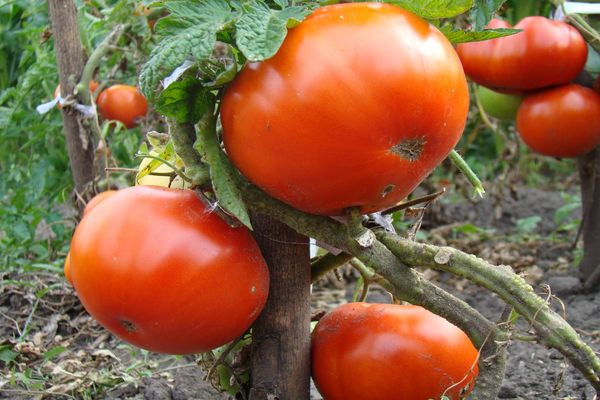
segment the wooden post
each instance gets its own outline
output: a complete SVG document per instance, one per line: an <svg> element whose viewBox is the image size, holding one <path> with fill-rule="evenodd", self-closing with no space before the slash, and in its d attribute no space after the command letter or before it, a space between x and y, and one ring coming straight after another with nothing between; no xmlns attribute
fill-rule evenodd
<svg viewBox="0 0 600 400"><path fill-rule="evenodd" d="M308 400L310 396L310 289L311 279L309 245L308 238L297 233L286 225L263 215L253 215L252 222L255 230L254 234L270 270L270 290L266 306L253 327L253 342L251 368L251 383L250 400Z"/></svg>
<svg viewBox="0 0 600 400"><path fill-rule="evenodd" d="M580 275L586 292L600 289L600 151L597 149L584 156L578 158L578 164L580 179L583 214L582 223L582 234L584 249L584 253L582 261L580 265Z"/></svg>
<svg viewBox="0 0 600 400"><path fill-rule="evenodd" d="M68 94L72 93L82 74L85 63L84 51L82 47L77 20L77 9L73 0L48 0L58 66L61 94L63 98ZM85 199L91 196L89 189L95 175L94 166L94 145L90 128L82 119L81 113L71 107L63 107L62 112L64 123L64 132L66 136L67 148L76 191Z"/></svg>

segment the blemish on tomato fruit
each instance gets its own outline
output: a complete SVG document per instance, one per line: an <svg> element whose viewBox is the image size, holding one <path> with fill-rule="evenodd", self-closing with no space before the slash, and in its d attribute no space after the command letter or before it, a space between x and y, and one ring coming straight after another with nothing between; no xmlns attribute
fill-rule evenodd
<svg viewBox="0 0 600 400"><path fill-rule="evenodd" d="M255 286L252 286L251 288L251 292L254 293L256 293L257 289Z"/></svg>
<svg viewBox="0 0 600 400"><path fill-rule="evenodd" d="M383 198L390 194L394 189L395 187L395 185L391 184L387 184L389 185L385 186L381 194L382 199Z"/></svg>
<svg viewBox="0 0 600 400"><path fill-rule="evenodd" d="M127 332L132 333L137 331L137 326L133 323L127 320L120 320L119 322Z"/></svg>
<svg viewBox="0 0 600 400"><path fill-rule="evenodd" d="M422 137L417 138L413 138L404 140L393 146L390 150L392 153L405 159L411 162L417 161L420 157L426 143L425 139Z"/></svg>

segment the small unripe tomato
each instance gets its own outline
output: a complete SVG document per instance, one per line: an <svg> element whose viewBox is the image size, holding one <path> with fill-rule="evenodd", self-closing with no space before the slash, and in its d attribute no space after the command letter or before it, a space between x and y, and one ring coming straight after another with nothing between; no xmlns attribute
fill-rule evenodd
<svg viewBox="0 0 600 400"><path fill-rule="evenodd" d="M394 399L417 400L439 399L445 396L451 400L465 398L472 389L478 373L478 352L464 332L446 320L419 306L387 304L349 303L341 306L327 314L319 321L312 334L312 374L316 385L325 400L347 400L351 399L372 400Z"/></svg>
<svg viewBox="0 0 600 400"><path fill-rule="evenodd" d="M136 87L132 86L119 84L110 87L102 91L99 95L97 101L98 108L103 118L110 120L116 120L122 122L127 128L131 128L137 125L137 119L144 116L147 111L147 102L144 96L140 93Z"/></svg>
<svg viewBox="0 0 600 400"><path fill-rule="evenodd" d="M267 299L269 282L268 270L257 244L246 227L231 227L217 215L210 212L193 191L169 189L152 186L136 186L117 191L98 204L86 214L75 230L70 251L70 269L73 285L84 307L101 325L120 338L136 346L153 351L172 354L188 354L204 352L220 346L241 336L259 315Z"/></svg>
<svg viewBox="0 0 600 400"><path fill-rule="evenodd" d="M516 118L517 112L520 105L523 100L523 97L509 94L500 93L487 88L483 86L478 86L477 91L477 97L485 113L499 120L512 121Z"/></svg>
<svg viewBox="0 0 600 400"><path fill-rule="evenodd" d="M600 144L600 94L591 89L575 84L569 84L536 93L526 97L518 111L516 123L517 131L525 143L533 150L541 154L556 157L576 157L586 154Z"/></svg>

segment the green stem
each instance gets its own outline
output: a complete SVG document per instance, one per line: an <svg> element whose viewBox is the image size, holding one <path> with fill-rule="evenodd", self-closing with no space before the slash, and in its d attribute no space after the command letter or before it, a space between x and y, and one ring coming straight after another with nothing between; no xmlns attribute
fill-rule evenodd
<svg viewBox="0 0 600 400"><path fill-rule="evenodd" d="M183 160L186 173L191 180L193 185L201 187L210 186L210 175L208 166L202 162L200 155L195 151L193 146L196 140L196 132L193 124L187 123L179 123L174 119L168 117L167 121L169 128L169 133L174 145L175 151L179 157Z"/></svg>
<svg viewBox="0 0 600 400"><path fill-rule="evenodd" d="M450 159L457 168L466 176L468 180L474 188L476 196L477 194L482 198L485 193L482 183L475 173L461 156L454 150L452 150L449 155Z"/></svg>
<svg viewBox="0 0 600 400"><path fill-rule="evenodd" d="M82 104L87 105L91 104L89 85L95 71L100 64L101 60L111 49L114 43L116 43L128 26L129 25L117 25L112 31L95 49L90 56L84 67L80 81L78 86L81 90L78 91L78 96Z"/></svg>
<svg viewBox="0 0 600 400"><path fill-rule="evenodd" d="M340 267L351 260L353 256L346 253L340 253L339 255L335 255L328 253L318 258L316 261L311 263L311 282L314 283L323 277L329 272L334 270Z"/></svg>

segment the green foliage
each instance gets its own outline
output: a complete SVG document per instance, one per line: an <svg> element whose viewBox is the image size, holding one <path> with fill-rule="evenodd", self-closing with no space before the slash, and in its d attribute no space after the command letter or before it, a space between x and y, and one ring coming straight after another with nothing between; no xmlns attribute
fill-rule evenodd
<svg viewBox="0 0 600 400"><path fill-rule="evenodd" d="M0 269L25 269L35 265L49 265L54 259L62 259L66 254L75 219L71 203L72 182L60 112L57 108L41 116L34 110L40 103L51 99L58 80L56 61L46 0L0 1L0 142L0 228ZM98 81L135 83L135 67L144 56L150 33L145 17L134 16L137 5L134 1L110 1L111 7L99 8L98 2L78 2L80 30L84 46L89 54L117 23L129 24L128 38L118 43L122 51L117 51L103 62L97 76ZM112 154L123 167L133 165L133 155L139 144L139 130L108 133Z"/></svg>
<svg viewBox="0 0 600 400"><path fill-rule="evenodd" d="M237 37L236 42L240 50L246 57L249 61L260 61L272 57L277 51L281 45L287 33L287 29L296 25L306 17L310 12L308 9L297 6L275 10L269 8L264 4L257 2L249 6L243 14L236 22Z"/></svg>
<svg viewBox="0 0 600 400"><path fill-rule="evenodd" d="M449 41L455 44L469 42L487 40L512 35L521 31L520 30L499 28L497 29L488 29L481 31L473 31L453 30L452 26L447 25L440 28L441 32L447 37Z"/></svg>
<svg viewBox="0 0 600 400"><path fill-rule="evenodd" d="M471 12L471 17L473 21L474 29L478 31L483 29L488 23L492 19L493 15L503 4L507 0L480 0L475 2L475 4Z"/></svg>
<svg viewBox="0 0 600 400"><path fill-rule="evenodd" d="M386 0L387 3L391 3L414 13L426 19L435 19L450 18L464 13L470 9L473 5L473 0L419 0L415 1L411 0Z"/></svg>

